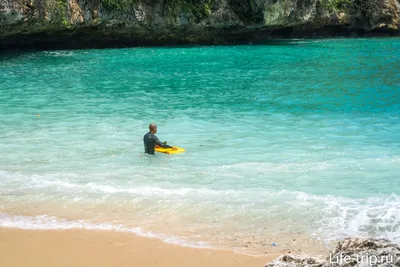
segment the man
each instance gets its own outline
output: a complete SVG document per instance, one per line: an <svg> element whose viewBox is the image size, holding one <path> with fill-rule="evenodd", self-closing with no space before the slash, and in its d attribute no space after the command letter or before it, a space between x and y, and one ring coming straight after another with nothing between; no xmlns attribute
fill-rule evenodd
<svg viewBox="0 0 400 267"><path fill-rule="evenodd" d="M171 148L175 150L177 149L161 142L160 141L156 136L155 134L157 133L157 125L155 124L150 124L149 127L149 132L145 134L143 138L145 151L146 154L154 155L155 153L155 146L157 145L164 148Z"/></svg>

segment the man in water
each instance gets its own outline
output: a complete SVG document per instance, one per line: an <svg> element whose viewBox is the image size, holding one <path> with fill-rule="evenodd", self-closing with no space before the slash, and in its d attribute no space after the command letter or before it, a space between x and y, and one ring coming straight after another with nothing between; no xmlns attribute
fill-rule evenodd
<svg viewBox="0 0 400 267"><path fill-rule="evenodd" d="M157 145L164 148L171 148L175 150L177 149L166 144L161 142L156 136L155 134L157 133L157 125L155 124L150 124L149 127L149 132L144 135L143 139L144 143L145 151L146 154L154 155L155 153L155 146Z"/></svg>

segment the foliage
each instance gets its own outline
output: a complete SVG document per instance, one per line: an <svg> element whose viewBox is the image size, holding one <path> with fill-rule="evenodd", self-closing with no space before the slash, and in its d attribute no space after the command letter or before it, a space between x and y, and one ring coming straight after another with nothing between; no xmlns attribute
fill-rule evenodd
<svg viewBox="0 0 400 267"><path fill-rule="evenodd" d="M320 0L321 5L325 7L326 8L337 10L342 10L346 8L351 2L351 0Z"/></svg>
<svg viewBox="0 0 400 267"><path fill-rule="evenodd" d="M174 15L178 15L177 11L181 10L186 12L190 12L197 18L201 18L207 16L211 14L211 9L212 7L211 0L204 0L200 1L196 0L168 0L167 4L168 4L173 11Z"/></svg>
<svg viewBox="0 0 400 267"><path fill-rule="evenodd" d="M101 3L104 8L108 10L116 10L120 11L124 9L124 7L134 4L138 2L138 0L101 0Z"/></svg>
<svg viewBox="0 0 400 267"><path fill-rule="evenodd" d="M202 1L194 0L165 0L166 5L168 6L174 15L178 15L177 13L180 11L191 12L195 17L200 18L204 16L207 16L211 14L211 0L200 0ZM102 5L105 9L110 10L114 10L121 11L128 6L139 2L139 0L101 0Z"/></svg>
<svg viewBox="0 0 400 267"><path fill-rule="evenodd" d="M68 27L68 22L66 18L67 0L57 0L57 4L59 11L59 16L61 20L61 24L65 27Z"/></svg>

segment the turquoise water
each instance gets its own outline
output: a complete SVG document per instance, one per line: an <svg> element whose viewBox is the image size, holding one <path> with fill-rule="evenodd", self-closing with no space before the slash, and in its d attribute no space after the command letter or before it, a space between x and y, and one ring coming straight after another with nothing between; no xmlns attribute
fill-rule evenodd
<svg viewBox="0 0 400 267"><path fill-rule="evenodd" d="M400 39L331 39L333 40L285 41L255 46L158 48L142 48L19 53L0 55L0 226L31 228L60 228L76 227L116 229L157 236L173 242L244 249L260 252L273 241L282 247L298 246L292 242L294 237L306 244L317 242L327 243L349 236L383 236L400 243ZM153 157L144 156L142 139L150 122L158 124L158 138L186 149L184 154L174 155L158 154Z"/></svg>

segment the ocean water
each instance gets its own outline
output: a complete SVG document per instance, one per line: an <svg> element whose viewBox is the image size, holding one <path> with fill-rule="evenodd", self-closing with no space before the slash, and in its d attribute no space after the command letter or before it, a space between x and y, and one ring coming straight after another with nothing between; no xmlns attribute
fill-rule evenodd
<svg viewBox="0 0 400 267"><path fill-rule="evenodd" d="M205 247L221 247L253 253L262 253L275 242L278 248L315 250L317 245L326 248L339 239L350 236L385 237L400 244L400 39L326 39L266 42L262 45L207 47L143 48L13 53L0 55L0 226L38 229L71 228L108 229L161 238L168 242ZM152 157L143 154L143 137L150 123L157 123L159 140L187 149L185 153L174 155L158 154Z"/></svg>

